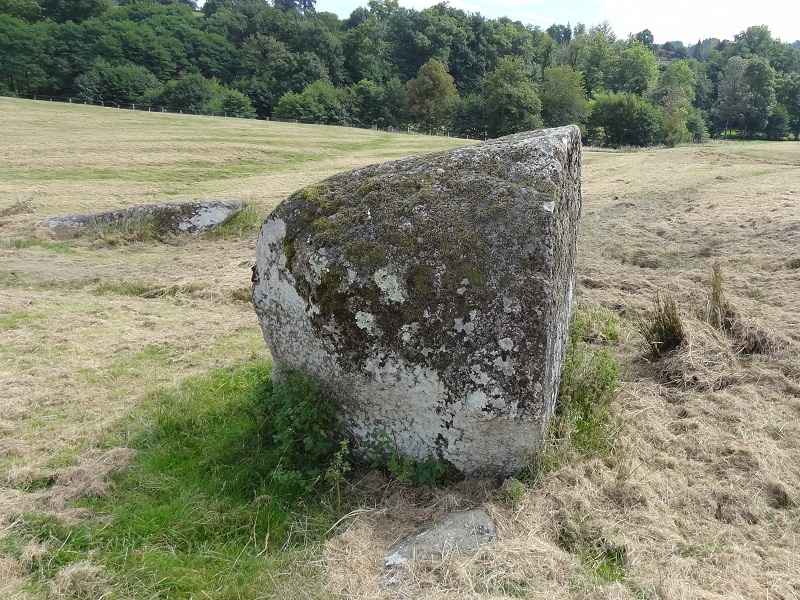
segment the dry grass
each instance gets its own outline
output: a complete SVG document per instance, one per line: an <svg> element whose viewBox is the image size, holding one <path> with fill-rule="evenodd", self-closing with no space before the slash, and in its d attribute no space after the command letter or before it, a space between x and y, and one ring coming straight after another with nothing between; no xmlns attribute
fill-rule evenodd
<svg viewBox="0 0 800 600"><path fill-rule="evenodd" d="M512 503L494 481L467 482L446 490L390 486L377 475L356 485L373 492L361 511L342 522L326 548L308 550L325 572L324 584L331 596L355 598L800 598L800 272L793 263L800 243L800 144L731 143L623 153L584 152L584 205L578 264L581 302L620 313L624 331L615 353L624 366L624 389L610 409L623 426L610 455L558 465ZM108 475L131 458L125 449L104 449L103 438L121 414L134 408L148 390L253 356L269 356L246 296L255 240L224 238L98 248L85 241L58 242L42 224L50 215L110 208L167 199L240 197L265 212L295 188L340 170L458 142L319 127L128 112L0 99L5 134L0 154L0 207L10 207L20 198L35 198L37 213L15 212L0 217L0 538L29 509L40 509L74 522L93 517L72 507L74 497L107 492ZM392 542L450 509L485 506L498 519L498 541L475 554L409 564L387 576L381 559ZM685 343L657 362L643 360L629 311L646 312L658 291L674 294L682 311ZM110 576L88 561L63 570L47 592L54 597L100 597L108 588ZM22 598L41 549L31 544L12 558L0 556L0 596ZM705 314L714 262L720 262L728 327L713 327ZM620 578L604 570L602 550L620 548ZM304 597L288 580L284 597Z"/></svg>

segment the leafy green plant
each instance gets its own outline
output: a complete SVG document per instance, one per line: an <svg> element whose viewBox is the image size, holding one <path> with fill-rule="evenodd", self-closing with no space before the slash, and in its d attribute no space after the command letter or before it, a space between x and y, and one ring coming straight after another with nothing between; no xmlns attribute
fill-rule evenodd
<svg viewBox="0 0 800 600"><path fill-rule="evenodd" d="M514 510L517 510L520 506L526 491L526 486L520 481L516 479L511 479L505 487L506 494L506 498Z"/></svg>
<svg viewBox="0 0 800 600"><path fill-rule="evenodd" d="M671 350L680 346L685 336L683 325L675 299L670 295L666 293L662 302L660 294L656 293L653 313L648 319L636 313L634 326L643 339L646 356L652 360L657 360Z"/></svg>
<svg viewBox="0 0 800 600"><path fill-rule="evenodd" d="M431 484L435 485L443 483L449 470L448 465L440 459L430 456L423 460L417 460L406 456L402 456L397 447L385 431L380 431L377 442L365 444L367 458L376 466L385 469L394 480L401 484L422 485Z"/></svg>
<svg viewBox="0 0 800 600"><path fill-rule="evenodd" d="M263 417L262 434L272 442L271 452L279 459L271 476L277 480L311 489L333 457L343 431L335 418L335 403L319 397L319 390L316 383L297 370L285 368L280 371L280 381L269 380L261 389L259 395Z"/></svg>

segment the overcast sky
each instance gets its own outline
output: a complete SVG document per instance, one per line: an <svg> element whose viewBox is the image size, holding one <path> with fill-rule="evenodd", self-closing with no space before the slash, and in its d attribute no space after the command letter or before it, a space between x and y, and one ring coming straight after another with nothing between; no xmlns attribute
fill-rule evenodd
<svg viewBox="0 0 800 600"><path fill-rule="evenodd" d="M478 12L487 18L507 17L521 22L546 28L554 23L575 25L579 21L589 26L608 19L618 37L625 38L628 34L650 29L657 43L680 40L687 44L695 44L697 40L713 37L728 39L752 25L767 25L774 36L785 42L793 42L800 39L800 0L758 0L746 2L742 0L645 0L638 2L627 0L531 0L520 2L508 0L450 0L449 5L470 12ZM367 0L317 0L316 10L332 12L345 19L355 7L367 5ZM400 0L399 5L419 10L438 3L434 0Z"/></svg>

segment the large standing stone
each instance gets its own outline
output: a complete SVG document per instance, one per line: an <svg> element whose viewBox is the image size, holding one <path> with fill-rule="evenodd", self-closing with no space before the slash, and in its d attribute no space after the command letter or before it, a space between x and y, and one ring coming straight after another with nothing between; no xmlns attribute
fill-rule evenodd
<svg viewBox="0 0 800 600"><path fill-rule="evenodd" d="M509 473L522 466L542 445L556 400L573 297L575 248L581 201L581 149L579 128L572 126L511 136L469 147L366 167L333 177L289 196L263 223L258 241L254 280L254 305L275 364L297 368L317 380L325 394L339 402L339 415L351 434L362 440L377 440L383 431L402 455L419 458L439 457L466 473Z"/></svg>

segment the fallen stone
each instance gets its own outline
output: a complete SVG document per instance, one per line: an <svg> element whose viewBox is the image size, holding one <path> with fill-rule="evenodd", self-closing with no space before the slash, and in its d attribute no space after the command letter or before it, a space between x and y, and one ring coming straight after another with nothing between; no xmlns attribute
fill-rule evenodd
<svg viewBox="0 0 800 600"><path fill-rule="evenodd" d="M428 560L438 560L444 557L470 552L488 544L495 538L496 532L495 523L487 513L480 508L450 513L429 527L401 540L392 546L384 560L385 568L392 568L413 559Z"/></svg>
<svg viewBox="0 0 800 600"><path fill-rule="evenodd" d="M51 229L61 228L78 229L90 226L120 226L149 220L153 221L159 233L165 234L169 233L176 234L183 233L194 235L207 231L221 224L240 213L244 208L243 202L238 200L222 200L218 201L192 201L143 205L101 213L85 213L51 218L48 224Z"/></svg>
<svg viewBox="0 0 800 600"><path fill-rule="evenodd" d="M399 455L423 460L434 456L469 474L509 474L522 467L543 443L556 400L566 344L575 280L575 249L581 201L580 184L581 150L579 128L572 126L516 135L451 151L413 157L340 174L289 196L263 223L257 244L253 281L254 306L275 365L299 369L317 381L324 395L338 402L338 416L363 449L388 438Z"/></svg>

